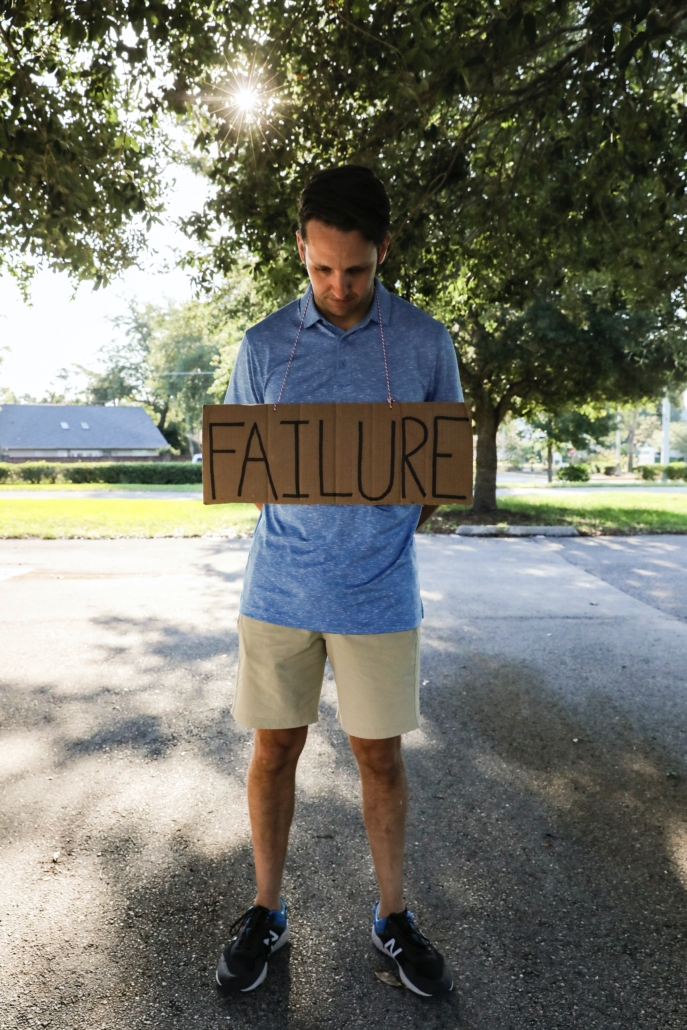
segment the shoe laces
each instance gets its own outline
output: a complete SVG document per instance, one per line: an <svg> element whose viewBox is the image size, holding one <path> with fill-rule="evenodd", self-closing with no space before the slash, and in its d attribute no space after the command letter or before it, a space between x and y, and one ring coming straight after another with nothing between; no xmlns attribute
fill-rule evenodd
<svg viewBox="0 0 687 1030"><path fill-rule="evenodd" d="M406 909L403 913L394 914L390 917L409 940L420 952L433 951L433 947L429 941L416 926L413 913Z"/></svg>
<svg viewBox="0 0 687 1030"><path fill-rule="evenodd" d="M229 930L230 937L236 933L236 943L233 951L249 950L253 947L256 937L262 939L269 914L269 911L261 906L252 906L232 924Z"/></svg>

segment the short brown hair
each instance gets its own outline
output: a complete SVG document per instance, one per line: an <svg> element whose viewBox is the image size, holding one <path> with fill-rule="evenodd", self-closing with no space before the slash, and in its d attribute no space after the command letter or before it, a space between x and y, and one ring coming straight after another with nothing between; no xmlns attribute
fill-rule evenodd
<svg viewBox="0 0 687 1030"><path fill-rule="evenodd" d="M343 165L314 173L309 178L300 198L298 217L298 225L301 236L305 239L307 222L314 219L344 231L358 231L367 239L378 247L384 242L390 226L390 202L383 183L370 169L359 165Z"/></svg>

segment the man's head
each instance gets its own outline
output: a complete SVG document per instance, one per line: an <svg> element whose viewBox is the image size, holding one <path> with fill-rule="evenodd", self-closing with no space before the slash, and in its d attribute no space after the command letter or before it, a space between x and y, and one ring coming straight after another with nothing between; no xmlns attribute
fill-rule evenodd
<svg viewBox="0 0 687 1030"><path fill-rule="evenodd" d="M297 236L299 252L309 274L317 307L331 322L348 329L364 316L371 301L376 268L385 258L389 243L390 205L383 183L369 170L361 166L349 165L322 171L311 176L301 196L298 218L299 228Z"/></svg>

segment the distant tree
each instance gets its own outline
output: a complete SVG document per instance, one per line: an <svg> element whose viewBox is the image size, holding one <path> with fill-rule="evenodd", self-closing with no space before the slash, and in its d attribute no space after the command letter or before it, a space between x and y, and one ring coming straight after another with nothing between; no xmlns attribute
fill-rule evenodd
<svg viewBox="0 0 687 1030"><path fill-rule="evenodd" d="M568 411L551 414L542 412L529 418L529 424L544 435L547 457L547 473L549 482L553 481L553 447L568 445L577 450L588 450L591 445L600 443L616 428L617 416L613 413L598 414L592 411Z"/></svg>
<svg viewBox="0 0 687 1030"><path fill-rule="evenodd" d="M203 404L212 401L211 392L220 345L219 335L213 329L207 304L188 302L181 305L169 304L165 309L149 304L142 307L132 305L127 315L116 318L115 325L124 333L124 339L102 349L103 367L97 372L81 369L89 383L84 394L90 404L139 403L145 406L172 446L178 447L183 436L185 450L193 447L192 440L198 436Z"/></svg>
<svg viewBox="0 0 687 1030"><path fill-rule="evenodd" d="M199 436L203 405L223 400L237 350L244 330L267 313L266 303L254 287L249 265L226 278L211 299L186 302L182 304L131 306L127 314L113 321L124 337L101 349L102 367L96 371L77 366L75 371L86 378L87 385L80 398L94 404L139 403L145 406L172 447L178 450L187 450ZM68 391L75 377L74 371L64 373Z"/></svg>

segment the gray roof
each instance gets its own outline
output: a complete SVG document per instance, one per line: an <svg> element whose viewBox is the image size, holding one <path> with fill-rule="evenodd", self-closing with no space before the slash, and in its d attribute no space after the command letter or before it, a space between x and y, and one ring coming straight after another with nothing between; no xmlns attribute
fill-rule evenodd
<svg viewBox="0 0 687 1030"><path fill-rule="evenodd" d="M46 404L5 404L0 407L0 450L21 449L125 448L156 449L169 447L166 440L143 408L135 406L58 405Z"/></svg>

